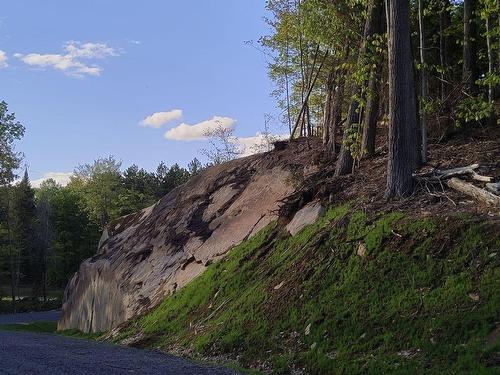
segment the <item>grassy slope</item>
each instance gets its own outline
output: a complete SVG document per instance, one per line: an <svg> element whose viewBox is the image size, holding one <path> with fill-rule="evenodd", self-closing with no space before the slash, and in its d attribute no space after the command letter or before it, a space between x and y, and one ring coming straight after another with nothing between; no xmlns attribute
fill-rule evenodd
<svg viewBox="0 0 500 375"><path fill-rule="evenodd" d="M253 238L234 248L226 260L212 265L200 276L148 314L132 322L115 340L142 334L139 345L169 350L187 348L195 355L210 356L229 354L245 366L267 365L277 373L286 373L292 368L303 368L310 374L365 373L491 374L500 372L500 343L488 337L500 320L500 239L498 235L498 225L462 215L446 219L411 219L400 213L384 213L371 217L343 206L331 209L323 219L293 237L288 236L275 224L266 228ZM360 242L366 245L366 257L356 255Z"/></svg>

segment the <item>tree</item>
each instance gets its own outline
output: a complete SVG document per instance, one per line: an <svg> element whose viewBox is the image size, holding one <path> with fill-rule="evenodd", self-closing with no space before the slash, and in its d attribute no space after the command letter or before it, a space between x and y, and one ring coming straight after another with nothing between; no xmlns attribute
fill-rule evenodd
<svg viewBox="0 0 500 375"><path fill-rule="evenodd" d="M416 134L416 108L414 88L413 63L410 38L409 7L409 0L389 0L389 13L388 32L389 36L388 49L389 93L389 127L387 181L386 197L400 197L411 194L413 190L413 181L412 174L415 170L417 157L415 144Z"/></svg>
<svg viewBox="0 0 500 375"><path fill-rule="evenodd" d="M424 16L424 9L423 0L418 0L418 9L419 31L420 69L420 102L421 104L419 114L420 112L420 127L421 135L420 139L421 145L420 151L421 150L420 160L424 165L427 161L427 128L428 116L424 107L428 100L428 77L426 55L425 35Z"/></svg>
<svg viewBox="0 0 500 375"><path fill-rule="evenodd" d="M156 199L156 194L158 187L158 182L154 173L150 173L142 168L141 169L136 165L132 165L123 172L122 182L123 184L123 188L118 198L119 202L119 214L120 216L129 214L140 210L153 204L157 198Z"/></svg>
<svg viewBox="0 0 500 375"><path fill-rule="evenodd" d="M361 153L361 135L362 131L361 127L362 111L365 104L367 93L367 86L372 70L372 66L369 56L370 51L369 47L372 40L379 30L381 22L382 12L382 3L378 0L370 0L368 3L366 20L362 39L358 56L356 76L352 88L352 99L350 104L340 152L336 166L336 175L344 175L352 172L354 164L354 158L359 158ZM377 109L373 107L375 103L373 101L371 111L376 111Z"/></svg>
<svg viewBox="0 0 500 375"><path fill-rule="evenodd" d="M188 171L191 176L194 176L201 172L203 170L203 166L201 162L196 158L194 158L188 165Z"/></svg>
<svg viewBox="0 0 500 375"><path fill-rule="evenodd" d="M165 165L162 161L157 169L156 176L159 185L158 186L157 198L160 199L171 191L178 186L183 184L189 180L190 176L189 171L181 167L176 163L169 168L165 166Z"/></svg>
<svg viewBox="0 0 500 375"><path fill-rule="evenodd" d="M90 218L85 206L85 198L80 191L72 186L63 187L57 184L52 180L46 180L36 192L38 206L42 198L50 208L48 212L49 220L49 241L50 252L46 253L47 265L47 284L63 289L67 282L76 271L83 260L92 256L96 253L100 236L100 229L97 223Z"/></svg>
<svg viewBox="0 0 500 375"><path fill-rule="evenodd" d="M218 123L215 128L207 130L204 135L208 140L211 147L208 149L202 149L201 153L208 158L211 164L217 165L234 159L241 154L241 150L238 145L236 138L234 135L234 129L225 127Z"/></svg>
<svg viewBox="0 0 500 375"><path fill-rule="evenodd" d="M121 192L122 187L121 174L120 170L121 166L121 162L114 159L113 155L106 158L100 158L89 164L79 165L75 170L70 183L70 187L78 191L83 195L85 207L91 218L103 228L111 220L120 216L118 198Z"/></svg>
<svg viewBox="0 0 500 375"><path fill-rule="evenodd" d="M476 43L477 45L477 29L475 20L476 0L464 0L463 5L464 10L463 17L464 30L463 39L463 81L465 84L469 95L476 94L477 90L476 80L478 79L477 52Z"/></svg>
<svg viewBox="0 0 500 375"><path fill-rule="evenodd" d="M27 283L33 284L34 297L38 296L38 290L43 272L35 245L35 238L36 209L34 197L34 191L30 184L27 171L26 170L23 179L13 188L12 201L10 209L10 217L12 241L11 274L13 286L18 289L21 278Z"/></svg>
<svg viewBox="0 0 500 375"><path fill-rule="evenodd" d="M23 137L25 130L24 126L18 121L16 121L15 114L8 112L8 104L3 100L0 104L0 186L11 182L15 177L14 172L19 166L21 159L21 155L15 152L13 145L14 141L21 139Z"/></svg>

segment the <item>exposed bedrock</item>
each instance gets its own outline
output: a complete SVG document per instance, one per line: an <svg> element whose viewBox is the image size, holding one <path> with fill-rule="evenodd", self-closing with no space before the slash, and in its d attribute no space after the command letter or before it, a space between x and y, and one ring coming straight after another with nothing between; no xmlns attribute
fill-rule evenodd
<svg viewBox="0 0 500 375"><path fill-rule="evenodd" d="M277 217L282 200L293 193L302 180L317 171L312 161L318 159L317 150L321 148L313 144L308 146L305 141L295 141L283 150L276 151L235 160L206 170L171 192L154 205L134 214L123 217L109 224L103 234L97 255L83 262L67 286L65 293L62 316L58 329L77 329L87 332L98 332L108 330L156 305L169 294L183 286L203 271L209 263L223 258L231 248L256 233Z"/></svg>

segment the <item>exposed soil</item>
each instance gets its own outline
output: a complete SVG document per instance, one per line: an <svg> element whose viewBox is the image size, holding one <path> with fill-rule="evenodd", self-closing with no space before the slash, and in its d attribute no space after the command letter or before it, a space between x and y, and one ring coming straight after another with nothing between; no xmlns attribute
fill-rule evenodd
<svg viewBox="0 0 500 375"><path fill-rule="evenodd" d="M335 161L329 162L322 158L320 171L309 178L306 182L306 186L289 200L289 205L282 210L286 217L287 209L291 214L298 207L314 199L319 199L333 203L339 203L347 201L356 201L359 207L370 211L385 210L383 211L399 210L418 215L428 215L432 213L438 213L445 215L458 211L486 215L499 218L499 209L484 204L444 186L433 186L417 183L414 194L406 199L398 200L385 200L384 195L386 183L387 150L386 143L386 128L380 128L378 137L376 157L369 159L363 159L356 167L355 174L338 177L334 177ZM424 173L439 169L447 169L467 166L476 163L481 164L478 173L493 177L495 182L500 180L500 127L489 127L472 129L456 133L445 141L429 144L429 153L427 165L423 166L418 173ZM314 147L322 147L315 142L311 142ZM481 186L477 182L469 181Z"/></svg>

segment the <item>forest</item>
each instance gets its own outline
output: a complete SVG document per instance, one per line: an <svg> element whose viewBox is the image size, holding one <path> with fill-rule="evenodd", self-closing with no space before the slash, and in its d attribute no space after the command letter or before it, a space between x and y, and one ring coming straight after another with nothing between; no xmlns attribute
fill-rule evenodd
<svg viewBox="0 0 500 375"><path fill-rule="evenodd" d="M499 2L495 0L466 0L462 2L445 0L383 1L269 0L268 8L272 15L268 20L271 31L270 35L262 37L257 47L269 58L269 74L276 84L275 96L282 111L283 122L288 126L291 137L314 136L322 138L327 159L336 164L336 176L354 173L361 162L367 162L377 153L376 132L387 133L388 165L386 197L399 197L411 194L414 186L413 172L427 162L429 144L445 140L452 134L469 130L475 127L496 126L497 120L500 74L500 31Z"/></svg>
<svg viewBox="0 0 500 375"><path fill-rule="evenodd" d="M360 165L387 149L387 182L384 195L388 199L410 196L415 188L414 172L427 163L429 148L455 134L497 125L500 72L500 2L493 0L467 0L460 2L445 0L390 1L374 0L269 0L267 4L269 33L256 42L247 42L266 56L270 77L275 85L274 95L281 114L280 120L292 139L314 137L322 140L325 162L335 165L335 176L355 174ZM22 154L15 150L14 144L24 136L25 128L2 101L0 108L0 291L1 309L19 310L22 296L37 301L46 301L50 290L63 288L82 260L95 254L102 229L112 220L147 207L206 167L195 158L185 169L176 164L170 167L161 163L153 173L133 165L123 170L120 161L110 156L77 166L69 184L63 187L48 179L38 188L32 189L27 171L19 181L15 173L22 174ZM214 151L204 151L214 165L239 156L231 141L232 133L222 130L211 135Z"/></svg>

